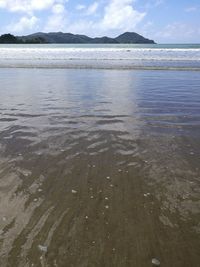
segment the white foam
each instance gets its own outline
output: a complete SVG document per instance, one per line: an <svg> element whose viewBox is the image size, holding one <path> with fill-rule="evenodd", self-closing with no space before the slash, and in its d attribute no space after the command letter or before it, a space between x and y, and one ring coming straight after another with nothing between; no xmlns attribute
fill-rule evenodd
<svg viewBox="0 0 200 267"><path fill-rule="evenodd" d="M88 46L80 47L75 46L73 47L66 46L40 45L20 46L14 45L16 46L0 46L0 67L21 67L28 68L26 67L63 68L109 68L132 69L150 68L161 69L184 69L200 70L200 48L159 48L143 47L139 48L127 47L86 47Z"/></svg>
<svg viewBox="0 0 200 267"><path fill-rule="evenodd" d="M0 60L63 60L158 60L177 61L181 60L190 61L200 61L200 49L162 49L140 48L129 48L131 49L123 48L41 48L28 48L15 48L0 48Z"/></svg>

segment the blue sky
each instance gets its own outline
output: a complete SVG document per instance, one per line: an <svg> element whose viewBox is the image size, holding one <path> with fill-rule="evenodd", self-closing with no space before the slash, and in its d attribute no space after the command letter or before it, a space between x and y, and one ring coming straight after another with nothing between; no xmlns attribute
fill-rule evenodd
<svg viewBox="0 0 200 267"><path fill-rule="evenodd" d="M86 34L90 36L104 36L102 35L116 36L126 31L135 31L160 43L181 43L185 42L190 43L200 43L200 0L100 0L98 1L92 0L5 0L0 0L0 34L8 32L18 35L21 35L41 31L45 32L58 31Z"/></svg>

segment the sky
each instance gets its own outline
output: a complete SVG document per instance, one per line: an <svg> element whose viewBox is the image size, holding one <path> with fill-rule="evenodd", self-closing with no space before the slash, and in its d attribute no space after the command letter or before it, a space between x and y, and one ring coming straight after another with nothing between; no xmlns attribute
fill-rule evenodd
<svg viewBox="0 0 200 267"><path fill-rule="evenodd" d="M200 0L97 0L99 1L91 0L0 0L0 34L9 33L17 35L24 35L36 32L69 32L79 34L85 34L92 37L101 36L106 36L115 37L122 33L127 31L136 32L159 43L200 43Z"/></svg>

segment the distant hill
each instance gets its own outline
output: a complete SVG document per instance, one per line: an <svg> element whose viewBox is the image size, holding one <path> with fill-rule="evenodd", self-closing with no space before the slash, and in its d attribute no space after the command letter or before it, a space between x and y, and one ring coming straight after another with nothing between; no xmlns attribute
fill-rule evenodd
<svg viewBox="0 0 200 267"><path fill-rule="evenodd" d="M26 36L19 37L26 41L29 39L36 38L40 37L40 38L44 39L46 43L80 43L78 44L87 43L96 43L101 44L99 43L105 44L105 43L109 44L118 43L147 43L156 43L152 40L150 40L136 33L132 32L127 32L115 38L105 37L107 36L101 37L91 38L85 35L81 35L68 33L57 32L45 33L38 32L40 33L36 33Z"/></svg>
<svg viewBox="0 0 200 267"><path fill-rule="evenodd" d="M17 38L14 36L10 34L3 34L5 35L1 35L0 38L0 43L4 43L8 44L12 43L10 44L14 43L18 43L19 42L18 38Z"/></svg>
<svg viewBox="0 0 200 267"><path fill-rule="evenodd" d="M56 32L46 33L38 32L40 33L35 33L30 35L18 37L24 41L35 38L41 38L47 43L58 43L62 44L67 43L80 43L78 44L85 43L90 43L92 42L92 38L89 37L84 35L76 35L69 33Z"/></svg>
<svg viewBox="0 0 200 267"><path fill-rule="evenodd" d="M45 43L45 41L42 37L38 37L28 38L25 40L22 39L22 38L14 36L15 35L9 34L5 34L0 36L0 44L32 44Z"/></svg>
<svg viewBox="0 0 200 267"><path fill-rule="evenodd" d="M154 44L155 42L144 37L136 33L132 32L127 32L122 34L115 38L111 38L106 36L93 38L83 35L69 33L57 32L45 33L40 32L25 36L20 36L16 37L12 35L8 34L0 36L0 43L47 43L68 44Z"/></svg>
<svg viewBox="0 0 200 267"><path fill-rule="evenodd" d="M150 40L136 33L132 32L126 32L120 35L116 38L115 39L117 42L126 44L127 43L137 43L135 44L140 43L138 44L145 43L143 44L148 43L153 43L151 44L156 43L152 40Z"/></svg>
<svg viewBox="0 0 200 267"><path fill-rule="evenodd" d="M116 39L107 37L106 36L104 37L98 37L100 38L97 37L92 39L92 43L101 44L117 44L118 42Z"/></svg>

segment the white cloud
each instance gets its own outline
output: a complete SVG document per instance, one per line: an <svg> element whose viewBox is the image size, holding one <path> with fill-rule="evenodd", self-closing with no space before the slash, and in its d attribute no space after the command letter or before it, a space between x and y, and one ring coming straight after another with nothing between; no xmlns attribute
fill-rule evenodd
<svg viewBox="0 0 200 267"><path fill-rule="evenodd" d="M94 1L90 6L79 4L74 7L78 10L83 10L83 12L79 12L79 19L74 20L77 14L69 13L66 9L65 4L68 0L0 0L0 8L4 8L11 12L20 12L24 14L20 20L15 24L9 25L9 28L14 25L15 26L13 31L20 32L30 29L35 31L38 21L34 12L47 9L51 12L49 16L45 21L41 21L40 25L44 25L38 30L45 31L70 31L74 33L78 33L87 34L92 36L101 35L116 35L125 31L133 31L136 27L144 18L146 14L145 12L141 12L135 9L134 4L135 0L107 0L107 2L103 1ZM101 10L96 17L97 10Z"/></svg>
<svg viewBox="0 0 200 267"><path fill-rule="evenodd" d="M133 0L111 0L109 4L105 7L105 13L103 18L101 22L101 27L102 27L108 30L116 29L120 29L125 31L129 30L133 30L138 23L142 21L146 14L147 13L136 11L133 7Z"/></svg>
<svg viewBox="0 0 200 267"><path fill-rule="evenodd" d="M21 18L20 19L17 23L8 25L7 28L8 31L11 31L15 33L21 33L27 30L32 30L36 25L38 21L38 18L34 16L28 17L25 16Z"/></svg>
<svg viewBox="0 0 200 267"><path fill-rule="evenodd" d="M42 10L50 8L55 4L67 2L64 0L0 0L0 8L3 8L9 10L7 11L15 12L19 12L30 13L37 10Z"/></svg>
<svg viewBox="0 0 200 267"><path fill-rule="evenodd" d="M65 31L66 28L64 26L64 22L65 18L61 15L53 15L49 17L47 22L44 28L44 31L47 32L52 32Z"/></svg>
<svg viewBox="0 0 200 267"><path fill-rule="evenodd" d="M55 14L61 14L65 12L65 8L63 4L55 4L52 8L52 12Z"/></svg>
<svg viewBox="0 0 200 267"><path fill-rule="evenodd" d="M146 14L138 11L134 9L133 5L134 1L132 0L109 0L108 4L104 8L102 15L98 17L98 20L90 18L83 18L75 22L70 24L67 28L70 32L82 34L86 34L92 36L100 36L104 35L115 36L125 31L131 31L135 30L136 26L142 21Z"/></svg>
<svg viewBox="0 0 200 267"><path fill-rule="evenodd" d="M90 5L87 9L86 15L87 13L87 15L91 15L95 14L99 6L98 2L94 2L94 3Z"/></svg>
<svg viewBox="0 0 200 267"><path fill-rule="evenodd" d="M11 12L19 12L24 13L27 15L21 17L19 21L15 23L11 23L11 24L7 26L7 30L14 33L21 33L25 32L29 30L36 30L39 19L34 15L35 11L38 11L47 9L51 10L51 14L47 20L45 28L50 30L54 30L56 31L60 30L65 20L65 6L64 4L69 0L0 0L0 8L3 8Z"/></svg>
<svg viewBox="0 0 200 267"><path fill-rule="evenodd" d="M94 19L83 18L79 20L74 23L72 23L67 27L69 32L78 33L83 33L92 36L99 36L104 35L115 36L125 31L133 31L136 27L143 19L147 13L140 12L136 10L133 6L134 0L109 0L107 4L104 8L102 15L100 16L98 20Z"/></svg>
<svg viewBox="0 0 200 267"><path fill-rule="evenodd" d="M162 42L175 43L184 43L186 39L187 41L188 42L195 42L196 39L200 38L200 30L198 25L192 25L184 23L178 22L170 24L169 24L160 31L156 31L155 33L152 33L152 37L153 36Z"/></svg>
<svg viewBox="0 0 200 267"><path fill-rule="evenodd" d="M67 13L64 5L62 4L55 4L52 8L52 12L50 16L49 16L44 28L45 33L46 32L55 31L64 31L66 30L67 20Z"/></svg>
<svg viewBox="0 0 200 267"><path fill-rule="evenodd" d="M100 3L94 2L89 7L79 5L75 8L79 10L84 10L83 15L79 20L73 21L69 21L70 18L66 19L66 13L60 14L54 14L50 16L45 27L44 26L44 31L57 31L59 30L66 31L74 33L85 34L92 36L107 35L116 35L121 33L124 31L133 31L138 24L142 21L146 14L142 12L137 11L133 6L134 0L109 0L108 4L104 8L103 13L97 19L92 17L85 17L86 14L94 15L99 7Z"/></svg>

